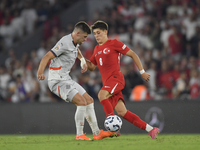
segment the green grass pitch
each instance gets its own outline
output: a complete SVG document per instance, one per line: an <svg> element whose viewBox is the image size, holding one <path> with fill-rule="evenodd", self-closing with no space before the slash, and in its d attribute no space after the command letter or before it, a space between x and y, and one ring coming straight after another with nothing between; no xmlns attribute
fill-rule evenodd
<svg viewBox="0 0 200 150"><path fill-rule="evenodd" d="M196 150L200 149L200 134L159 134L157 138L153 140L146 134L122 134L120 137L106 138L102 140L94 141L74 141L75 135L54 135L0 135L0 150L191 150ZM87 134L88 137L92 138L92 134Z"/></svg>

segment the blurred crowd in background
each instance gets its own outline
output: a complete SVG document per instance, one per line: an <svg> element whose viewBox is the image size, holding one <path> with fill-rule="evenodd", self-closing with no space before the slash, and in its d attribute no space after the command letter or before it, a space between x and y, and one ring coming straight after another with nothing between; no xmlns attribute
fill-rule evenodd
<svg viewBox="0 0 200 150"><path fill-rule="evenodd" d="M143 81L133 60L127 56L121 56L121 70L124 75L126 84L123 93L125 99L129 101L156 100L194 100L200 98L200 0L113 0L112 6L107 6L102 10L95 9L91 20L86 20L90 26L97 20L102 20L108 23L109 27L109 39L117 39L121 41L131 49L137 53L145 69L151 76L149 83ZM38 66L42 58L55 44L61 37L72 32L74 24L68 24L65 29L60 28L60 21L58 15L65 8L72 4L63 0L51 0L41 1L37 0L24 2L23 0L16 1L14 0L1 0L0 5L0 53L2 53L15 42L20 40L24 35L32 33L40 24L44 25L43 36L43 40L38 48L34 49L29 53L24 52L20 60L16 58L14 49L9 49L9 55L4 64L0 66L0 100L8 102L29 102L33 101L42 102L53 102L62 101L61 99L50 92L47 84L48 66L44 73L47 78L43 81L38 81L36 77ZM80 71L80 61L77 60L71 71L71 77L86 89L87 92L97 101L97 94L102 86L101 77L98 68L93 72L88 71L82 75ZM93 35L89 35L87 40L80 48L85 58L89 59L93 52L96 42ZM22 21L27 19L29 21Z"/></svg>

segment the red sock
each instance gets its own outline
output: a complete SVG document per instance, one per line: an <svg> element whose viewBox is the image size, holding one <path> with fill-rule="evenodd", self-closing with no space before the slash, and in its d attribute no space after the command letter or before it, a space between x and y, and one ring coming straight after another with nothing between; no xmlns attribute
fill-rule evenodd
<svg viewBox="0 0 200 150"><path fill-rule="evenodd" d="M101 105L102 104L107 117L111 115L114 115L113 107L112 106L109 100L110 99L105 99L101 101Z"/></svg>
<svg viewBox="0 0 200 150"><path fill-rule="evenodd" d="M148 123L146 123L139 118L139 116L137 116L137 115L133 113L128 110L127 109L127 113L122 117L125 119L136 126L144 130L146 129L146 124Z"/></svg>

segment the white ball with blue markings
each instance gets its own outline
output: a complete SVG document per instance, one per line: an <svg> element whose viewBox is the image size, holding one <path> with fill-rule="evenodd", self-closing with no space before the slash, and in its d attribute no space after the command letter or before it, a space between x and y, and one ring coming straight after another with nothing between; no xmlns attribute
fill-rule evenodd
<svg viewBox="0 0 200 150"><path fill-rule="evenodd" d="M110 115L112 116L108 116L105 120L104 125L107 130L113 132L115 132L121 129L122 123L122 121L120 117L116 115Z"/></svg>

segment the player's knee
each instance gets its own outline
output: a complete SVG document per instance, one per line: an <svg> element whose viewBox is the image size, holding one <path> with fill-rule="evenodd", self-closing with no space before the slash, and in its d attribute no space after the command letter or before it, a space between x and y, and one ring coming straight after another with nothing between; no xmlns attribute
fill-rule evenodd
<svg viewBox="0 0 200 150"><path fill-rule="evenodd" d="M99 94L98 92L98 97L100 101L105 100L103 99L107 99L113 95L108 92L109 91L104 90L100 90Z"/></svg>
<svg viewBox="0 0 200 150"><path fill-rule="evenodd" d="M80 106L86 106L87 104L88 103L84 100L80 100L78 104Z"/></svg>
<svg viewBox="0 0 200 150"><path fill-rule="evenodd" d="M94 101L92 97L90 97L86 99L87 103L87 105L93 103Z"/></svg>
<svg viewBox="0 0 200 150"><path fill-rule="evenodd" d="M80 98L76 101L76 105L79 106L86 106L87 104L86 100L84 98Z"/></svg>
<svg viewBox="0 0 200 150"><path fill-rule="evenodd" d="M123 117L125 117L123 116L127 113L124 111L117 111L118 116Z"/></svg>
<svg viewBox="0 0 200 150"><path fill-rule="evenodd" d="M100 92L99 91L98 98L100 101L106 99L105 95Z"/></svg>

